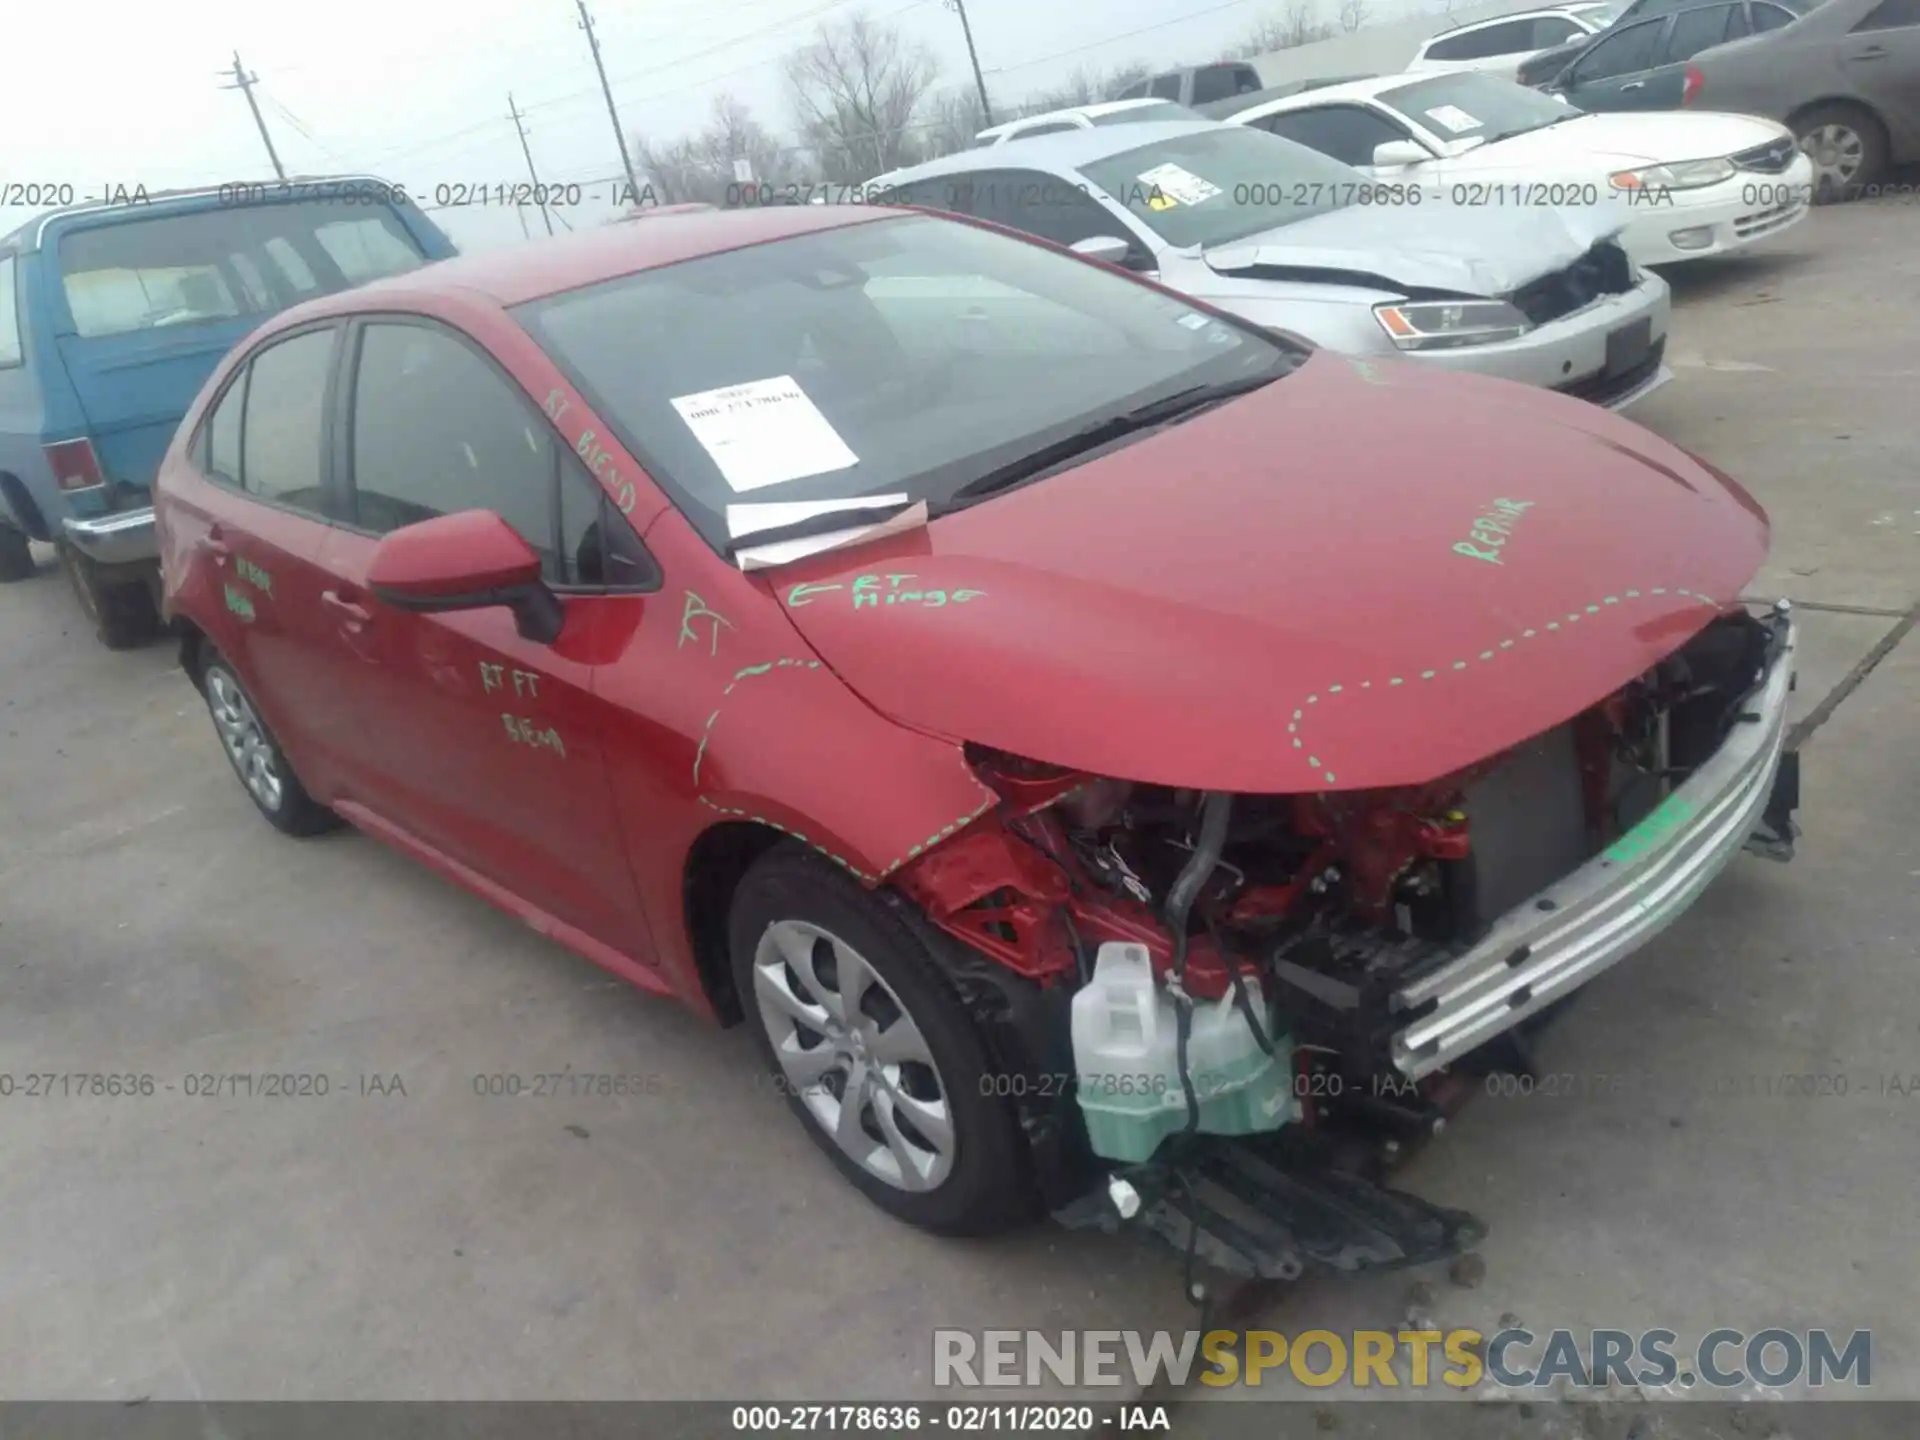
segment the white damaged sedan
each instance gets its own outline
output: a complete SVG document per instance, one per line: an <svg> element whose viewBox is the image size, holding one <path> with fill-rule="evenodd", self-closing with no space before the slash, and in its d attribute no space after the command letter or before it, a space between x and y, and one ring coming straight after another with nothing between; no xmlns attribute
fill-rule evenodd
<svg viewBox="0 0 1920 1440"><path fill-rule="evenodd" d="M1421 183L1437 189L1456 205L1504 209L1622 204L1630 217L1620 240L1636 263L1660 264L1727 253L1780 233L1805 219L1812 196L1812 166L1786 127L1759 117L1683 110L1588 114L1555 97L1487 74L1463 73L1418 78L1396 75L1326 87L1243 109L1228 120L1291 139L1388 182Z"/></svg>

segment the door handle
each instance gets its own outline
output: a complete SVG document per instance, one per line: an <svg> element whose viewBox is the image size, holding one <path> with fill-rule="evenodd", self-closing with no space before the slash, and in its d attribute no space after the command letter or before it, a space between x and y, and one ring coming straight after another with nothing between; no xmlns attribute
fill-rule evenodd
<svg viewBox="0 0 1920 1440"><path fill-rule="evenodd" d="M218 562L222 562L231 555L231 548L224 539L220 528L217 524L209 529L203 541L203 547L207 553L214 557Z"/></svg>
<svg viewBox="0 0 1920 1440"><path fill-rule="evenodd" d="M1871 45L1850 58L1860 61L1884 58L1888 53L1884 47L1877 45Z"/></svg>
<svg viewBox="0 0 1920 1440"><path fill-rule="evenodd" d="M349 624L350 628L361 628L371 620L371 613L365 608L344 598L334 590L322 591L320 598L323 605L333 611Z"/></svg>
<svg viewBox="0 0 1920 1440"><path fill-rule="evenodd" d="M1645 86L1645 82L1639 81L1635 81L1621 86L1619 93L1625 93L1642 90Z"/></svg>

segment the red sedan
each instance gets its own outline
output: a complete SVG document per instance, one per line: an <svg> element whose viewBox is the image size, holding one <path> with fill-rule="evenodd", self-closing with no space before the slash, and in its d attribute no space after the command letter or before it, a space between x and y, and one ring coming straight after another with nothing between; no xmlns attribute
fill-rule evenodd
<svg viewBox="0 0 1920 1440"><path fill-rule="evenodd" d="M1744 847L1790 852L1795 769L1781 762L1794 627L1784 605L1755 613L1736 602L1767 547L1765 515L1730 478L1643 430L1579 402L1500 382L1342 359L1045 244L966 221L874 206L680 214L437 265L285 312L230 355L186 419L157 482L167 613L232 764L261 813L292 836L351 821L636 984L754 1028L795 1111L851 1181L898 1216L946 1232L985 1230L1124 1178L1137 1199L1166 1162L1343 1124L1420 1123L1440 1105L1450 1070L1647 941Z"/></svg>

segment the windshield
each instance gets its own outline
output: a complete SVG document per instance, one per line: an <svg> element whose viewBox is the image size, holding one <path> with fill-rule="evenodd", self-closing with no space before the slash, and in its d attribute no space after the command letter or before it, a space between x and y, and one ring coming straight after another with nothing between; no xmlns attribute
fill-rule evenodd
<svg viewBox="0 0 1920 1440"><path fill-rule="evenodd" d="M1533 89L1476 72L1456 72L1424 79L1379 93L1376 102L1400 113L1413 123L1447 142L1509 138L1585 113L1560 100Z"/></svg>
<svg viewBox="0 0 1920 1440"><path fill-rule="evenodd" d="M222 206L180 214L104 224L71 231L60 240L58 255L67 300L79 337L101 337L161 326L267 315L322 293L329 293L425 265L425 257L397 214L387 206L342 200Z"/></svg>
<svg viewBox="0 0 1920 1440"><path fill-rule="evenodd" d="M1195 386L1231 383L1289 367L1299 352L1107 269L1022 240L935 216L884 218L677 263L514 307L514 313L711 545L725 549L728 506L900 495L938 507L969 481L1118 414Z"/></svg>
<svg viewBox="0 0 1920 1440"><path fill-rule="evenodd" d="M1351 204L1369 182L1360 172L1307 148L1256 128L1223 125L1150 144L1081 167L1087 179L1125 206L1169 245L1181 247L1222 245Z"/></svg>

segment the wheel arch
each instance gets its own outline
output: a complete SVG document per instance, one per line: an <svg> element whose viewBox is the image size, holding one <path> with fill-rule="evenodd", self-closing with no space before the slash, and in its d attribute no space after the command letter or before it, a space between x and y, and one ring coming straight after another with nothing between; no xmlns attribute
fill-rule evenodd
<svg viewBox="0 0 1920 1440"><path fill-rule="evenodd" d="M18 525L31 539L51 543L55 538L49 530L43 514L24 482L11 471L0 471L0 499L4 499L8 510Z"/></svg>
<svg viewBox="0 0 1920 1440"><path fill-rule="evenodd" d="M745 1014L733 981L727 929L734 895L748 870L764 854L790 837L761 820L719 820L698 835L684 857L681 889L682 915L697 979L718 1021L727 1028L739 1023Z"/></svg>
<svg viewBox="0 0 1920 1440"><path fill-rule="evenodd" d="M1891 135L1886 119L1871 102L1846 94L1828 94L1795 106L1787 115L1784 124L1798 136L1797 123L1810 113L1823 108L1834 107L1856 111L1867 117L1880 129L1883 139Z"/></svg>

